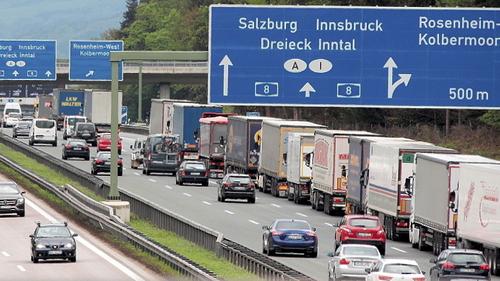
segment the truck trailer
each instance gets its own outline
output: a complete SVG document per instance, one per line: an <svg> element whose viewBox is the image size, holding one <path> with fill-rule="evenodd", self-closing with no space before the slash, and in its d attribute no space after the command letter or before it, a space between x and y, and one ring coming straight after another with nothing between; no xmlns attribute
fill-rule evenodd
<svg viewBox="0 0 500 281"><path fill-rule="evenodd" d="M165 99L152 99L151 102L149 124L149 134L164 134L171 133L171 121L173 117L173 103L193 103L187 100ZM198 119L195 120L198 122Z"/></svg>
<svg viewBox="0 0 500 281"><path fill-rule="evenodd" d="M85 98L84 113L83 115L87 117L88 121L94 123L97 128L101 126L105 127L111 125L111 106L112 92L109 90L95 89L85 90ZM118 91L118 120L121 120L121 112L123 95L122 91Z"/></svg>
<svg viewBox="0 0 500 281"><path fill-rule="evenodd" d="M448 154L416 153L416 170L412 201L412 212L410 218L410 233L409 238L413 247L422 250L430 247L436 256L444 249L456 247L456 235L458 208L458 199L459 187L462 186L459 181L462 165L473 163L492 163L500 164L500 161L490 159L476 155Z"/></svg>
<svg viewBox="0 0 500 281"><path fill-rule="evenodd" d="M387 238L393 240L400 238L403 235L408 235L409 231L409 220L411 212L411 192L408 192L415 178L415 173L416 169L415 158L415 153L445 153L452 154L457 153L455 150L441 147L425 142L412 142L404 141L402 142L376 142L371 145L370 158L370 164L367 197L367 213L379 216L380 220L384 225L386 230Z"/></svg>
<svg viewBox="0 0 500 281"><path fill-rule="evenodd" d="M79 90L61 89L57 88L53 90L53 104L52 102L54 118L56 119L57 125L58 130L63 127L64 116L83 116L85 111L85 99L87 91L83 90ZM109 111L110 107L105 110Z"/></svg>
<svg viewBox="0 0 500 281"><path fill-rule="evenodd" d="M336 211L345 211L346 205L346 197L349 159L349 136L377 136L377 134L364 131L338 130L316 130L314 140L313 175L310 198L312 209L323 211L327 214L331 215Z"/></svg>
<svg viewBox="0 0 500 281"><path fill-rule="evenodd" d="M170 128L173 134L179 135L181 144L188 146L188 145L197 144L200 130L200 118L203 118L205 114L209 113L216 114L222 113L222 108L223 107L203 104L189 103L182 103L176 102L171 104L171 108L172 118L167 123L167 128Z"/></svg>
<svg viewBox="0 0 500 281"><path fill-rule="evenodd" d="M275 118L268 117L234 116L230 116L228 119L228 130L225 160L225 173L241 173L250 175L252 179L256 180L257 179L260 156L260 150L262 131L262 121L275 119Z"/></svg>
<svg viewBox="0 0 500 281"><path fill-rule="evenodd" d="M312 133L317 129L323 129L327 127L306 121L278 120L263 120L262 125L262 132L261 155L258 172L259 173L258 182L259 189L264 192L271 192L272 196L286 197L288 192L287 181L287 164L288 134L294 132Z"/></svg>
<svg viewBox="0 0 500 281"><path fill-rule="evenodd" d="M288 137L287 160L286 158L287 168L287 172L288 200L292 201L296 204L309 202L310 194L312 174L312 168L310 164L310 160L314 149L314 133L289 133Z"/></svg>
<svg viewBox="0 0 500 281"><path fill-rule="evenodd" d="M217 117L199 118L200 126L199 155L205 161L208 168L209 176L212 178L224 178L224 165L225 147L227 140L227 130L228 118L219 116Z"/></svg>

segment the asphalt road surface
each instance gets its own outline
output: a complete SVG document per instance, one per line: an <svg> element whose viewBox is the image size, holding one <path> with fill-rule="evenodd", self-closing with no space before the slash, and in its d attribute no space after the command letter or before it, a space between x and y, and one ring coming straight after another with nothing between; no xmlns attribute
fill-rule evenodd
<svg viewBox="0 0 500 281"><path fill-rule="evenodd" d="M0 214L0 280L16 281L18 280L45 281L49 280L53 281L64 280L79 281L98 280L107 281L124 280L131 281L168 280L153 272L94 236L74 222L65 218L47 205L47 204L28 193L25 195L26 201L26 217L19 217L8 214ZM30 262L30 236L36 228L36 220L45 223L67 221L72 232L79 234L76 238L77 248L77 262L73 263L66 261L41 261L37 264ZM0 174L0 182L7 179Z"/></svg>
<svg viewBox="0 0 500 281"><path fill-rule="evenodd" d="M248 204L244 201L234 201L218 202L215 181L211 180L209 187L205 187L194 185L179 186L175 184L175 178L169 175L155 174L149 176L143 175L141 169L135 170L130 168L130 146L136 138L145 138L145 136L126 133L121 133L123 144L124 175L119 178L119 188L134 193L164 208L223 233L225 237L248 247L257 252L262 252L262 226L270 224L274 219L283 218L305 219L316 229L319 239L319 251L318 258L310 258L299 255L278 255L273 258L317 280L327 280L328 274L327 270L329 257L326 255L333 250L334 236L334 225L342 218L338 216L329 216L323 213L311 209L310 205L297 205L283 198L275 198L270 195L258 192L256 204ZM416 260L424 272L428 273L431 265L428 260L434 256L429 252L421 252L412 248L409 243L388 241L386 247L386 258L403 258ZM62 150L61 143L64 143L60 134L58 147L46 145L36 145L35 147L60 159ZM90 173L90 162L82 160L65 160L70 164ZM109 175L100 173L99 177L109 183ZM90 155L95 155L96 151L92 146ZM10 129L6 129L4 133L11 135ZM22 140L27 143L26 139Z"/></svg>

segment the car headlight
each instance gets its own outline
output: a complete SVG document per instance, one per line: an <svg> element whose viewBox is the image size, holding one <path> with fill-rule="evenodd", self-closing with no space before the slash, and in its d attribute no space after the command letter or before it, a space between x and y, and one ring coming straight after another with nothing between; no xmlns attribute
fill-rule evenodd
<svg viewBox="0 0 500 281"><path fill-rule="evenodd" d="M36 247L38 249L44 249L47 247L45 245L41 244L37 244Z"/></svg>
<svg viewBox="0 0 500 281"><path fill-rule="evenodd" d="M17 199L17 204L23 204L24 202L24 198L21 198Z"/></svg>
<svg viewBox="0 0 500 281"><path fill-rule="evenodd" d="M74 246L74 244L72 243L67 243L63 246L66 248L73 248Z"/></svg>

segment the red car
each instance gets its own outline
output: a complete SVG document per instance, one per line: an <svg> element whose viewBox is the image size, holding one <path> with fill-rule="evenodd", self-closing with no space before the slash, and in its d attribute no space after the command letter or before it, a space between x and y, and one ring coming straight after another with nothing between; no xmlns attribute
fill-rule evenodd
<svg viewBox="0 0 500 281"><path fill-rule="evenodd" d="M109 133L100 134L97 140L97 151L110 151L111 149L111 134ZM123 139L119 138L118 143L118 154L121 154L122 148L122 140Z"/></svg>
<svg viewBox="0 0 500 281"><path fill-rule="evenodd" d="M337 228L335 232L335 246L337 247L345 243L354 243L374 245L378 248L381 255L385 255L386 234L384 229L380 222L378 217L366 215L345 215L337 225Z"/></svg>

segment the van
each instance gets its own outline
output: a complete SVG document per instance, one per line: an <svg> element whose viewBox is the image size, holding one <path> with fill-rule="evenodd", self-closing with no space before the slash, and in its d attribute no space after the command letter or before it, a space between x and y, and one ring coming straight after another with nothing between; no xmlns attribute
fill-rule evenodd
<svg viewBox="0 0 500 281"><path fill-rule="evenodd" d="M34 119L32 125L30 129L29 140L30 147L36 143L47 143L52 144L53 147L57 146L57 126L55 120L43 119Z"/></svg>
<svg viewBox="0 0 500 281"><path fill-rule="evenodd" d="M87 118L84 116L65 116L63 122L63 139L65 140L73 134L75 127L76 123L81 122L79 123L83 123L87 122Z"/></svg>
<svg viewBox="0 0 500 281"><path fill-rule="evenodd" d="M22 112L21 107L19 103L9 102L7 103L6 103L3 111L2 120L3 126L12 126L16 124L10 124L9 119L10 114L12 114L17 119L21 119L22 115Z"/></svg>

